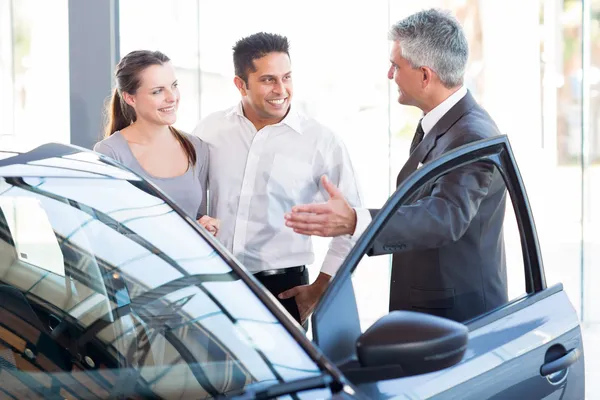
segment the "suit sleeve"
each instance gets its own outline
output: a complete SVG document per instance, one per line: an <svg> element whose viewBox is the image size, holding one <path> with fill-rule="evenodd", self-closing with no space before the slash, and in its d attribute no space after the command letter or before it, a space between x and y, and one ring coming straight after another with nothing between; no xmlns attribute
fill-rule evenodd
<svg viewBox="0 0 600 400"><path fill-rule="evenodd" d="M373 255L386 254L403 251L428 249L441 247L457 241L464 235L472 220L478 212L482 201L490 191L493 183L499 181L503 184L495 186L504 188L502 178L494 166L488 163L480 162L461 167L437 179L432 185L429 193L412 203L401 206L387 222L378 236L368 254ZM376 215L379 210L370 210L372 216Z"/></svg>

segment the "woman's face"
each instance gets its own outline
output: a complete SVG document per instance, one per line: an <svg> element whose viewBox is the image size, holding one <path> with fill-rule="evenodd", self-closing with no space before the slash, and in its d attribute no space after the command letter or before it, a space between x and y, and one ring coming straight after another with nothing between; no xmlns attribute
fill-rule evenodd
<svg viewBox="0 0 600 400"><path fill-rule="evenodd" d="M140 72L140 85L135 94L124 94L125 101L135 109L138 120L143 120L149 123L157 125L173 125L176 121L176 115L180 98L180 95L174 69L170 61L159 65L153 65L146 68Z"/></svg>

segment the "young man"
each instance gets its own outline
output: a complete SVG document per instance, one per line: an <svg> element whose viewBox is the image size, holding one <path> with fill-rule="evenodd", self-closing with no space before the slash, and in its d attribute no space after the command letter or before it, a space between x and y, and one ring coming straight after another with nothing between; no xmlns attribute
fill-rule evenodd
<svg viewBox="0 0 600 400"><path fill-rule="evenodd" d="M258 33L239 40L232 49L235 72L234 82L241 95L240 103L229 109L209 115L199 123L194 133L209 144L210 154L209 177L209 214L221 221L218 238L272 294L276 296L292 316L300 323L305 321L329 282L354 244L349 235L342 235L332 240L319 275L313 284L308 285L308 272L305 266L314 260L311 238L293 232L285 227L284 213L294 204L324 201L327 193L319 179L325 175L346 194L349 203L358 207L360 200L352 166L344 145L336 135L313 119L299 113L292 105L293 88L288 39L276 34Z"/></svg>

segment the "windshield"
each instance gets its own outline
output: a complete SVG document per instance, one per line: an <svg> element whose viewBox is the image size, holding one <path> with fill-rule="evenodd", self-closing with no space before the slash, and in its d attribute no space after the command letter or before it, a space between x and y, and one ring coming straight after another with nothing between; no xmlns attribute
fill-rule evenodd
<svg viewBox="0 0 600 400"><path fill-rule="evenodd" d="M81 398L126 395L192 398L210 398L247 389L318 376L323 373L293 338L214 249L181 217L162 200L150 194L142 182L126 180L67 178L0 178L0 336L0 377L0 390L19 398L26 396ZM329 397L331 392L312 392L309 397Z"/></svg>

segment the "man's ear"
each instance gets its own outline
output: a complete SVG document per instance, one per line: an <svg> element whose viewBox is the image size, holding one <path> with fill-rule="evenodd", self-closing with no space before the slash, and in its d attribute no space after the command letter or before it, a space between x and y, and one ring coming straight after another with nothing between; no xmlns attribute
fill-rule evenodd
<svg viewBox="0 0 600 400"><path fill-rule="evenodd" d="M422 88L426 88L432 81L434 72L428 67L424 66L420 68L421 72L421 80Z"/></svg>
<svg viewBox="0 0 600 400"><path fill-rule="evenodd" d="M247 93L246 92L247 90L246 83L243 79L238 76L235 76L234 79L234 83L236 87L239 91L242 96L246 96Z"/></svg>

